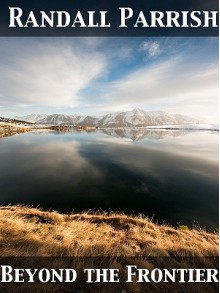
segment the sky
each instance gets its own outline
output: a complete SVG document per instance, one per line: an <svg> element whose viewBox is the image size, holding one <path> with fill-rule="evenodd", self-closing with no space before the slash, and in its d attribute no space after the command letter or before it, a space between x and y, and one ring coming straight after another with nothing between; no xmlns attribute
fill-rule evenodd
<svg viewBox="0 0 220 293"><path fill-rule="evenodd" d="M200 118L210 123L218 123L218 38L208 37L157 37L153 38L139 37L119 37L45 38L21 38L0 38L0 116L7 117L21 116L31 114L80 114L100 116L109 113L130 110L134 108L139 108L149 111L162 110L172 113L178 113Z"/></svg>

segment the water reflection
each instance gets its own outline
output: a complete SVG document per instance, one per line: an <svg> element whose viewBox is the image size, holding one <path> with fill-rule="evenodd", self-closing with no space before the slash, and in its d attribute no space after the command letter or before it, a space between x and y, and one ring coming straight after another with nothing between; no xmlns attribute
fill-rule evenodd
<svg viewBox="0 0 220 293"><path fill-rule="evenodd" d="M1 204L26 203L66 211L80 211L93 208L120 210L127 212L143 213L160 221L164 220L175 225L179 223L190 225L197 223L208 228L218 227L218 134L207 132L184 132L182 136L179 131L153 131L143 132L126 130L126 132L117 132L117 138L105 131L59 133L55 132L39 133L29 133L2 139L0 143L0 172Z"/></svg>
<svg viewBox="0 0 220 293"><path fill-rule="evenodd" d="M122 138L127 138L133 141L137 141L145 139L162 139L166 137L176 137L186 135L192 132L191 131L175 130L147 130L143 128L130 129L122 128L118 128L114 129L102 129L101 131L106 134L112 136Z"/></svg>

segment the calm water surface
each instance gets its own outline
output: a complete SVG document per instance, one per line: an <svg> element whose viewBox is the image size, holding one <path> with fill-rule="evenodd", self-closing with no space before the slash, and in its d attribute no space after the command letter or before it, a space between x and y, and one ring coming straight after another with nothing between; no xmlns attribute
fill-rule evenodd
<svg viewBox="0 0 220 293"><path fill-rule="evenodd" d="M208 229L212 229L218 227L218 133L207 131L182 132L177 130L165 131L155 130L151 131L137 130L109 130L89 132L49 132L27 133L0 139L0 204L26 204L64 211L79 211L91 209L100 209L117 211L121 210L127 213L144 214L160 222L164 221L175 225L182 224L191 226L197 224Z"/></svg>

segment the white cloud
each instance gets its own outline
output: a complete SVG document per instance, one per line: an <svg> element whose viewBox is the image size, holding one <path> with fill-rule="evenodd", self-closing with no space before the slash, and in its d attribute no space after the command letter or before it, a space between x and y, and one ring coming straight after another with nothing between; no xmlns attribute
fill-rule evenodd
<svg viewBox="0 0 220 293"><path fill-rule="evenodd" d="M83 48L79 49L75 49L67 43L63 44L55 43L32 43L28 48L24 41L19 48L18 53L10 47L8 52L4 52L4 56L11 60L6 64L1 59L0 70L1 79L0 81L1 95L5 97L0 101L5 103L16 102L20 104L36 104L48 106L76 106L79 102L79 95L80 91L87 87L93 79L97 78L103 71L106 65L106 61L103 55L94 51L89 52Z"/></svg>
<svg viewBox="0 0 220 293"><path fill-rule="evenodd" d="M212 121L218 121L218 74L217 57L212 57L209 53L216 53L210 38L205 42L206 48L200 44L196 47L192 46L191 40L177 45L169 40L163 43L163 56L158 56L161 52L162 41L145 41L140 44L139 39L133 38L129 41L98 38L78 38L70 39L66 38L32 39L14 39L2 38L0 50L0 105L1 113L9 117L12 111L24 114L35 113L86 113L94 115L116 111L128 110L138 106L147 110L166 110L172 112L204 117ZM148 59L148 62L141 62L144 53Z"/></svg>
<svg viewBox="0 0 220 293"><path fill-rule="evenodd" d="M156 56L160 54L161 51L159 42L155 41L146 41L141 43L140 50L145 52L146 56L147 57L151 58Z"/></svg>
<svg viewBox="0 0 220 293"><path fill-rule="evenodd" d="M205 64L192 67L189 63L185 63L183 58L173 58L172 59L139 69L120 80L111 84L105 92L103 105L117 110L124 110L133 107L139 106L149 110L160 109L167 110L171 112L181 113L190 115L203 117L209 120L216 121L218 116L218 68L217 64Z"/></svg>

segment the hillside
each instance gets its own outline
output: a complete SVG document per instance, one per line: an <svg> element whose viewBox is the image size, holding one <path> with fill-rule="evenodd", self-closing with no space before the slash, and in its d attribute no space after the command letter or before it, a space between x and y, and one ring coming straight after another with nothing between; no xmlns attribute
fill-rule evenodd
<svg viewBox="0 0 220 293"><path fill-rule="evenodd" d="M126 264L134 264L138 267L151 270L155 268L165 268L171 270L175 268L216 268L218 261L218 235L201 230L190 230L184 226L175 229L169 226L155 224L147 218L139 217L131 217L121 214L62 214L55 212L46 212L38 209L18 206L0 207L0 241L1 257L8 256L17 256L13 258L3 258L3 264L8 263L13 267L26 268L54 268L58 270L62 268L76 268L78 277L76 283L11 283L1 284L2 292L9 293L37 293L41 292L48 293L76 293L143 293L147 292L154 293L182 292L207 293L213 293L218 291L218 283L139 283L135 281L131 283L126 283ZM87 284L83 272L84 268L120 268L120 283ZM47 258L35 258L35 256L46 256ZM18 258L22 256L33 256L28 258Z"/></svg>
<svg viewBox="0 0 220 293"><path fill-rule="evenodd" d="M10 124L8 123L12 124L17 125L21 124L19 125L27 124L31 125L34 124L25 120L18 119L14 119L8 118L0 117L0 124L6 124L4 123Z"/></svg>
<svg viewBox="0 0 220 293"><path fill-rule="evenodd" d="M0 231L1 235L0 240L1 255L14 255L18 256L25 255L42 255L46 256L59 255L91 255L96 256L100 255L111 256L137 255L142 254L146 255L177 256L209 256L218 255L218 235L201 230L190 230L185 227L181 227L176 229L165 225L159 225L152 222L147 218L135 217L131 217L120 214L70 214L62 214L55 212L48 212L37 209L17 206L0 207ZM5 247L5 242L11 244Z"/></svg>

